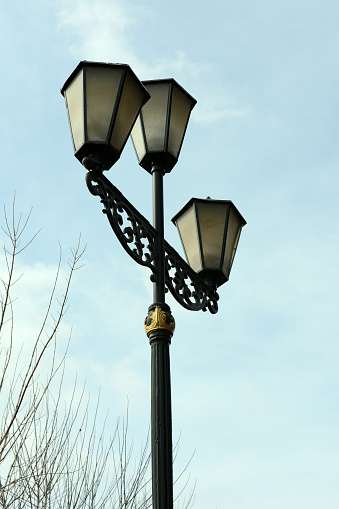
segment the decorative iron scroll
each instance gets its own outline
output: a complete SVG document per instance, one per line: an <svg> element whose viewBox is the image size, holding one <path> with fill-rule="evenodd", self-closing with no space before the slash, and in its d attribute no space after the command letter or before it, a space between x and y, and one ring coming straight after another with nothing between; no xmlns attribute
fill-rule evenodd
<svg viewBox="0 0 339 509"><path fill-rule="evenodd" d="M165 241L165 268L166 286L174 297L181 305L187 309L195 311L201 310L205 311L209 310L213 314L217 313L219 296L215 290L207 286L197 273L187 264L172 246Z"/></svg>
<svg viewBox="0 0 339 509"><path fill-rule="evenodd" d="M127 253L137 262L142 265L149 267L154 275L155 269L153 262L156 255L155 250L155 245L156 231L149 223L122 194L114 185L99 172L95 171L89 171L86 176L86 183L91 194L99 196L104 207L103 211L106 215L114 232Z"/></svg>
<svg viewBox="0 0 339 509"><path fill-rule="evenodd" d="M106 215L115 234L127 253L139 264L149 267L152 271L151 280L155 282L156 274L154 261L156 256L155 241L158 233L149 222L124 196L113 184L98 171L92 170L87 173L86 178L87 187L92 195L99 196L104 207L103 211ZM165 282L166 286L176 300L184 307L189 310L197 311L201 310L205 311L209 310L213 314L217 313L219 296L215 290L206 285L200 277L165 240L164 244L165 252Z"/></svg>

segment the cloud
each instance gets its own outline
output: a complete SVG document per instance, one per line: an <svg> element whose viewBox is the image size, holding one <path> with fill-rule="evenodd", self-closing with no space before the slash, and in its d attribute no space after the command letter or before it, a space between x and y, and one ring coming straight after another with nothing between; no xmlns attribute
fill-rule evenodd
<svg viewBox="0 0 339 509"><path fill-rule="evenodd" d="M82 59L104 61L120 61L123 63L134 59L128 47L127 37L126 32L127 28L133 24L134 20L126 5L117 0L109 1L104 0L97 2L93 2L86 0L76 0L70 5L62 0L60 9L58 15L58 25L60 30L64 30L72 34L73 43L71 44L70 49L72 56Z"/></svg>
<svg viewBox="0 0 339 509"><path fill-rule="evenodd" d="M72 42L69 48L71 55L77 59L112 62L128 63L141 79L151 79L172 76L173 72L183 71L187 72L188 60L182 51L174 55L173 59L161 58L156 61L148 56L147 61L137 57L138 48L132 45L132 28L137 31L140 26L145 15L152 16L151 12L147 14L133 5L133 9L127 2L123 3L119 0L108 1L104 0L93 2L86 0L76 0L70 5L63 0L61 0L58 15L58 28L71 38ZM194 64L190 64L190 70L194 72Z"/></svg>
<svg viewBox="0 0 339 509"><path fill-rule="evenodd" d="M62 0L58 18L59 29L71 36L70 53L75 59L113 62L128 63L141 80L151 79L174 78L185 88L193 94L198 95L199 107L195 113L195 119L200 124L211 124L226 120L234 120L244 118L251 114L251 108L239 106L233 103L232 97L227 97L227 91L223 90L217 91L214 86L213 95L210 94L210 89L206 90L203 85L206 81L205 77L210 71L210 65L205 61L199 62L186 52L181 49L173 49L171 53L160 57L154 52L143 59L138 57L138 47L132 46L133 35L131 29L138 31L145 16L149 17L153 14L140 11L133 6L133 11L127 2L123 3L119 0L92 2L85 0L76 0L71 5L67 4Z"/></svg>

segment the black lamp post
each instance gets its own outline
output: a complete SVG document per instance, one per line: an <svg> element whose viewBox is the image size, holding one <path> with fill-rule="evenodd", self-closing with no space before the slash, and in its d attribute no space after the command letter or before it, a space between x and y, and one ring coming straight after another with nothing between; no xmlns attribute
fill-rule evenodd
<svg viewBox="0 0 339 509"><path fill-rule="evenodd" d="M169 306L165 302L165 293L168 289L176 300L188 310L218 312L218 300L217 287L228 280L242 227L247 224L231 201L193 199L172 219L178 228L188 263L164 240L163 177L172 170L178 159L189 118L196 101L174 79L140 82L128 65L80 62L61 90L65 98L74 147L75 155L87 169L86 182L91 194L99 196L105 213L113 230L124 248L134 260L150 269L153 286L153 302L149 308L144 326L151 346L151 417L152 485L153 509L173 509L172 444L171 399L169 348L175 325ZM140 165L153 175L153 226L134 207L110 181L103 176L103 170L108 170L119 158L130 133Z"/></svg>

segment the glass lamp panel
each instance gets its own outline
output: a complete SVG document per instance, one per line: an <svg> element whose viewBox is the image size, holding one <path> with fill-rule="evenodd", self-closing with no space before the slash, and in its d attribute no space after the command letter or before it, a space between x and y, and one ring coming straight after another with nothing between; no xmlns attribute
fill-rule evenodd
<svg viewBox="0 0 339 509"><path fill-rule="evenodd" d="M65 91L68 114L74 148L75 151L79 149L84 142L84 113L83 104L84 100L83 95L83 71L80 71L75 78L74 78Z"/></svg>
<svg viewBox="0 0 339 509"><path fill-rule="evenodd" d="M86 67L86 104L87 126L87 137L86 141L95 142L106 142L114 108L118 93L122 74L125 70L116 68L93 66Z"/></svg>
<svg viewBox="0 0 339 509"><path fill-rule="evenodd" d="M144 156L146 152L145 141L143 133L142 123L141 119L142 113L140 113L135 123L131 132L132 141L137 155L137 156L139 163Z"/></svg>
<svg viewBox="0 0 339 509"><path fill-rule="evenodd" d="M167 149L177 160L180 150L185 133L191 110L195 106L195 101L183 90L174 83L173 86L171 106L169 136Z"/></svg>
<svg viewBox="0 0 339 509"><path fill-rule="evenodd" d="M229 277L237 247L242 227L244 225L244 221L242 217L233 205L231 205L228 224L227 233L225 252L223 263L223 269L227 277Z"/></svg>
<svg viewBox="0 0 339 509"><path fill-rule="evenodd" d="M222 252L226 218L229 206L229 204L211 203L210 204L207 199L205 203L197 203L197 208L198 214L203 256L203 269L221 269L222 259Z"/></svg>
<svg viewBox="0 0 339 509"><path fill-rule="evenodd" d="M169 92L170 83L166 82L149 83L145 82L144 84L151 97L149 101L145 105L142 110L143 119L147 146L146 148L147 152L158 151L163 151L166 149L165 142L167 119Z"/></svg>
<svg viewBox="0 0 339 509"><path fill-rule="evenodd" d="M117 151L121 152L126 142L132 127L140 109L145 100L146 93L144 88L140 86L140 82L137 82L135 78L127 71L122 94L111 138L110 143Z"/></svg>
<svg viewBox="0 0 339 509"><path fill-rule="evenodd" d="M199 239L197 226L195 209L194 205L185 211L175 220L180 234L181 239L185 252L187 260L192 269L197 272L202 270L202 264L201 260Z"/></svg>

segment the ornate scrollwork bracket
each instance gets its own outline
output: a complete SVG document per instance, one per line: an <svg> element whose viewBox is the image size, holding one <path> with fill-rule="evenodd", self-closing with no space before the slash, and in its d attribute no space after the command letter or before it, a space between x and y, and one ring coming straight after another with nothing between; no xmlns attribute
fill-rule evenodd
<svg viewBox="0 0 339 509"><path fill-rule="evenodd" d="M108 179L103 176L101 172L95 171L89 171L86 176L87 187L92 195L99 196L104 207L103 212L107 217L114 232L127 253L137 262L142 265L149 267L154 275L155 270L153 262L156 256L155 245L156 231L149 223Z"/></svg>
<svg viewBox="0 0 339 509"><path fill-rule="evenodd" d="M201 310L205 311L209 310L213 314L217 313L219 296L215 289L207 286L203 280L182 258L172 246L165 241L165 264L166 286L173 296L181 305L187 309L195 311Z"/></svg>
<svg viewBox="0 0 339 509"><path fill-rule="evenodd" d="M156 246L157 231L149 222L100 171L90 170L86 176L87 187L92 195L99 196L103 205L103 211L107 217L113 230L124 249L137 263L148 267L152 271L151 280L155 281L157 276L154 261L157 255ZM165 241L164 245L165 251L165 283L167 288L178 302L186 309L196 311L200 310L209 311L214 315L218 310L218 303L219 297L215 289L206 285L200 276L190 267L170 244Z"/></svg>

